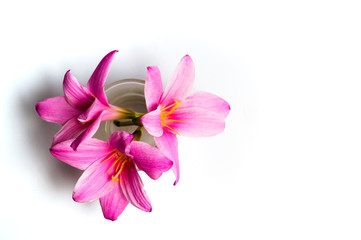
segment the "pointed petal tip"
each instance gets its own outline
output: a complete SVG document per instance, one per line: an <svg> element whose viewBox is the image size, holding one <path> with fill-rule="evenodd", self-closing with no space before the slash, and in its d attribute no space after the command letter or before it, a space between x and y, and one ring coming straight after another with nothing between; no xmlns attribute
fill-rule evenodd
<svg viewBox="0 0 361 240"><path fill-rule="evenodd" d="M79 142L77 142L74 140L71 145L71 148L75 151L77 151L78 145L79 147Z"/></svg>
<svg viewBox="0 0 361 240"><path fill-rule="evenodd" d="M186 55L182 58L183 60L192 61L192 59L188 54Z"/></svg>

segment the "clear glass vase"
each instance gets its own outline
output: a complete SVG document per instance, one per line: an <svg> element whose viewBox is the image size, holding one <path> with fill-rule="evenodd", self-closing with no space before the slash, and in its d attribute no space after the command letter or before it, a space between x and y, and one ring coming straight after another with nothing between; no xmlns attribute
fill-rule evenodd
<svg viewBox="0 0 361 240"><path fill-rule="evenodd" d="M145 81L137 79L123 79L112 83L105 87L105 91L109 104L117 106L131 110L140 113L146 113L147 111L144 94ZM96 138L108 141L109 137L113 132L118 131L124 131L132 133L136 130L137 126L123 126L119 127L114 124L113 121L105 121L107 122L102 122L95 136ZM143 128L143 133L140 141L146 142L151 145L155 146L154 140L152 136ZM125 119L126 120L118 120L121 121L130 121Z"/></svg>

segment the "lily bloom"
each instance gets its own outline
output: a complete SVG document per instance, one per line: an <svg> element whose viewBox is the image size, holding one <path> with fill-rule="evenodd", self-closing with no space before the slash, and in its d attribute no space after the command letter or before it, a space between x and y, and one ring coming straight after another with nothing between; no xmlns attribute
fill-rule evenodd
<svg viewBox="0 0 361 240"><path fill-rule="evenodd" d="M83 87L75 77L70 72L70 70L65 73L63 85L64 96L59 96L47 99L36 104L36 110L41 118L49 122L54 122L63 126L54 136L52 146L63 141L75 138L71 145L75 151L80 143L90 138L94 135L102 121L134 117L134 112L115 106L109 104L104 91L104 84L109 71L111 62L114 56L117 51L112 51L105 56L98 65L87 83L87 88Z"/></svg>
<svg viewBox="0 0 361 240"><path fill-rule="evenodd" d="M137 169L144 171L147 175L153 179L158 179L161 175L172 167L172 161L167 158L160 150L143 142L133 141L134 136L130 133L118 131L112 134L107 142L93 138L86 140L78 147L77 151L73 151L69 144L71 140L64 141L52 147L50 150L53 156L66 163L81 170L85 170L75 186L73 193L73 199L77 202L87 202L99 199L102 209L105 218L115 221L129 203L146 212L150 212L152 208L148 196L144 190L142 181L138 173Z"/></svg>
<svg viewBox="0 0 361 240"><path fill-rule="evenodd" d="M230 110L230 106L226 101L219 97L210 93L204 92L196 92L191 94L192 87L194 82L195 74L194 65L192 60L189 55L185 55L181 60L173 74L164 92L160 72L157 67L148 67L145 85L145 96L148 113L141 118L142 123L145 129L153 136L158 147L169 158L173 161L173 170L176 178L174 185L179 181L179 169L178 146L176 135L180 135L192 137L203 137L212 136L221 133L225 127L225 119Z"/></svg>

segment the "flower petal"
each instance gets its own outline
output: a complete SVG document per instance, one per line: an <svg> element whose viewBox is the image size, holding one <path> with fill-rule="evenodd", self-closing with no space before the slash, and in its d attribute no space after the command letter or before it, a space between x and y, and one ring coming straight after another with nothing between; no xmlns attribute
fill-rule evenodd
<svg viewBox="0 0 361 240"><path fill-rule="evenodd" d="M74 117L79 115L82 111L75 108L68 104L68 103L63 96L59 96L57 97L49 98L41 102L38 102L35 106L36 110L40 117L46 121L51 122L57 123L61 125L65 124L68 120Z"/></svg>
<svg viewBox="0 0 361 240"><path fill-rule="evenodd" d="M178 146L178 141L176 135L170 132L166 131L164 131L163 135L159 137L154 137L156 144L160 150L165 156L173 161L173 164L172 169L175 175L176 179L174 183L175 186L178 183L180 175L179 167Z"/></svg>
<svg viewBox="0 0 361 240"><path fill-rule="evenodd" d="M189 55L187 55L182 58L172 76L171 77L162 97L160 104L167 105L172 104L176 100L181 101L188 96L192 89L195 76L195 71L193 62Z"/></svg>
<svg viewBox="0 0 361 240"><path fill-rule="evenodd" d="M116 50L107 54L100 62L90 78L87 84L87 87L92 94L101 101L104 105L108 105L108 103L104 90L104 86L110 67L110 65L112 61L117 50Z"/></svg>
<svg viewBox="0 0 361 240"><path fill-rule="evenodd" d="M77 137L80 133L86 129L88 125L86 124L81 124L77 119L77 117L74 117L66 122L62 128L54 135L53 140L52 146L53 146L61 142Z"/></svg>
<svg viewBox="0 0 361 240"><path fill-rule="evenodd" d="M115 184L117 185L107 194L100 198L100 204L102 208L103 214L105 218L113 221L117 220L118 216L121 214L128 204L129 203L128 201L122 192L122 191L119 184Z"/></svg>
<svg viewBox="0 0 361 240"><path fill-rule="evenodd" d="M226 118L229 113L230 109L230 105L223 99L213 94L206 92L200 91L194 93L185 99L181 104L179 108L188 108L195 107L209 110L216 113L223 118Z"/></svg>
<svg viewBox="0 0 361 240"><path fill-rule="evenodd" d="M132 162L127 162L127 164L128 165L124 166L124 169L121 174L121 178L120 185L124 194L129 202L136 207L144 211L149 212L152 210L151 204L149 199L146 193L143 188L143 184L141 179L135 167L133 162L131 161Z"/></svg>
<svg viewBox="0 0 361 240"><path fill-rule="evenodd" d="M119 183L115 181L111 182L111 177L114 173L114 168L115 167L111 168L113 161L111 160L105 161L97 160L87 168L79 179L74 189L73 193L73 197L74 201L79 202L87 202L95 200L102 197L108 193ZM106 172L111 169L108 173Z"/></svg>
<svg viewBox="0 0 361 240"><path fill-rule="evenodd" d="M159 178L162 174L162 173L167 171L173 166L173 162L166 157L160 150L146 143L137 141L133 141L131 144L131 148L130 152L133 157L135 163L139 169L144 171L148 176L155 180Z"/></svg>
<svg viewBox="0 0 361 240"><path fill-rule="evenodd" d="M192 137L205 137L217 135L223 131L225 127L225 122L223 118L218 114L214 112L205 109L199 108L179 108L174 111L171 116L172 119L183 121L181 122L175 121L167 122L167 125L178 132L180 135Z"/></svg>
<svg viewBox="0 0 361 240"><path fill-rule="evenodd" d="M104 112L101 112L97 118L92 122L88 124L88 122L84 123L78 123L82 125L87 125L87 126L84 132L83 132L77 137L75 139L72 143L71 146L74 150L75 151L76 151L80 143L90 138L95 134L99 127L102 119L102 114L103 116Z"/></svg>
<svg viewBox="0 0 361 240"><path fill-rule="evenodd" d="M81 122L87 122L92 121L98 117L100 113L107 109L108 108L97 99L94 99L94 100L90 107L82 114L78 117L78 120Z"/></svg>
<svg viewBox="0 0 361 240"><path fill-rule="evenodd" d="M144 115L141 119L141 121L145 129L153 136L161 136L163 132L163 128L161 122L160 116L161 110L159 106L157 109Z"/></svg>
<svg viewBox="0 0 361 240"><path fill-rule="evenodd" d="M135 136L131 134L123 131L118 131L113 133L112 133L110 137L109 138L109 144L114 148L118 150L122 153L128 156L130 151L130 145L134 137Z"/></svg>
<svg viewBox="0 0 361 240"><path fill-rule="evenodd" d="M53 156L66 163L70 165L79 169L84 170L89 167L92 163L101 158L107 157L113 149L107 142L97 139L93 138L82 143L75 152L70 146L73 140L68 140L60 143L52 147L51 147L50 151Z"/></svg>
<svg viewBox="0 0 361 240"><path fill-rule="evenodd" d="M160 71L159 71L158 67L148 67L147 70L147 74L146 78L144 91L146 103L148 111L149 112L153 111L154 110L158 107L158 104L163 92L163 88Z"/></svg>
<svg viewBox="0 0 361 240"><path fill-rule="evenodd" d="M80 108L82 109L87 108L91 105L94 99L94 97L90 94L88 90L82 86L78 80L70 73L69 69L64 76L63 87L65 98L69 104L75 107Z"/></svg>

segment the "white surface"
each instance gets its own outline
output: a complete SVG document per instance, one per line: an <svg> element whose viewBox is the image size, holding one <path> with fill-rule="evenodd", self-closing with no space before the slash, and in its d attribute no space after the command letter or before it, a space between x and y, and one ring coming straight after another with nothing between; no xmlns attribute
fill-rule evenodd
<svg viewBox="0 0 361 240"><path fill-rule="evenodd" d="M2 1L0 5L1 39L0 43L1 83L1 96L0 239L253 239L361 239L361 207L361 107L361 62L360 1L184 1L56 1ZM54 159L48 152L52 136L58 129L56 125L40 120L33 107L36 102L62 93L62 77L69 68L84 85L101 58L112 49L118 49L107 83L124 78L145 78L146 66L159 65L165 84L181 57L187 53L194 59L196 67L195 90L209 91L227 99L232 107L224 133L212 138L200 139L180 138L181 178L179 185L173 188L173 175L169 172L158 181L144 180L146 189L152 201L153 213L144 213L130 205L115 223L104 219L98 203L78 204L71 199L72 191L80 172Z"/></svg>

